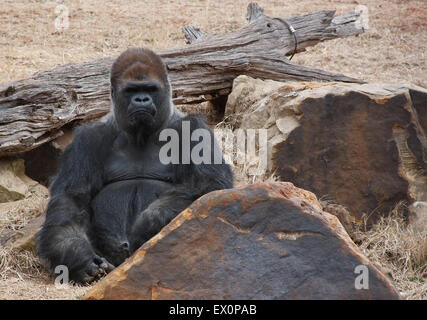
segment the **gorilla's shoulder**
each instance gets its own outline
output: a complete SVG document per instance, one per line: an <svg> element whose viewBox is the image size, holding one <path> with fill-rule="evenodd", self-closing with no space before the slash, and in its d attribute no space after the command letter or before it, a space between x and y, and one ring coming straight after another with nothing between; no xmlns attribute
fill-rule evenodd
<svg viewBox="0 0 427 320"><path fill-rule="evenodd" d="M173 128L179 130L182 128L182 124L185 122L189 122L191 130L197 129L198 128L202 128L209 129L206 118L204 115L198 114L182 114L178 117L175 117L171 119L169 126L171 128Z"/></svg>
<svg viewBox="0 0 427 320"><path fill-rule="evenodd" d="M118 135L119 131L115 123L111 121L106 121L101 120L91 123L87 123L80 126L75 129L72 145L79 145L87 147L95 147L104 146L108 145L108 143L113 141Z"/></svg>

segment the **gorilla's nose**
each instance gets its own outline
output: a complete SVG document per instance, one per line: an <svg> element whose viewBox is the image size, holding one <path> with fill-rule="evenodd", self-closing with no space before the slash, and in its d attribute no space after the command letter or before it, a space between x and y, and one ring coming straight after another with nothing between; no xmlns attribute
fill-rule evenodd
<svg viewBox="0 0 427 320"><path fill-rule="evenodd" d="M148 113L152 115L153 117L156 113L156 108L153 102L153 101L152 97L148 94L137 94L132 97L131 102L133 107L136 112L143 111Z"/></svg>
<svg viewBox="0 0 427 320"><path fill-rule="evenodd" d="M134 95L132 98L132 103L137 107L142 107L142 108L150 106L152 103L153 102L151 96L146 94L137 94L139 95Z"/></svg>

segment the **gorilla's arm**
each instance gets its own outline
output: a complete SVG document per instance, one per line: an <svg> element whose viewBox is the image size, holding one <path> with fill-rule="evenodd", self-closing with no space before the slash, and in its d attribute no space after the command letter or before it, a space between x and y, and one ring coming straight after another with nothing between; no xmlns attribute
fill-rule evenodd
<svg viewBox="0 0 427 320"><path fill-rule="evenodd" d="M115 131L112 126L104 123L98 123L83 126L77 129L72 143L67 147L63 155L61 168L54 180L50 190L51 197L46 212L46 219L42 229L37 236L37 248L39 255L52 271L59 265L66 265L69 271L70 279L80 282L89 282L102 273L110 271L113 267L104 259L95 254L90 242L88 233L90 224L90 203L95 194L100 190L103 184L103 161L107 156L113 141Z"/></svg>
<svg viewBox="0 0 427 320"><path fill-rule="evenodd" d="M194 164L191 160L191 164L182 164L174 165L175 177L176 177L175 188L163 194L146 209L138 217L132 229L130 240L132 252L137 249L145 242L156 234L167 224L194 201L205 194L215 190L233 188L233 177L231 169L229 165L225 163L223 158L221 163L215 165L214 158L213 149L216 142L212 132L202 119L193 115L188 115L170 126L179 133L181 142L182 134L182 128L181 123L188 120L190 123L191 132L197 129L205 129L211 135L211 160L210 164ZM190 150L199 142L191 141ZM180 143L180 154L182 154L182 143Z"/></svg>

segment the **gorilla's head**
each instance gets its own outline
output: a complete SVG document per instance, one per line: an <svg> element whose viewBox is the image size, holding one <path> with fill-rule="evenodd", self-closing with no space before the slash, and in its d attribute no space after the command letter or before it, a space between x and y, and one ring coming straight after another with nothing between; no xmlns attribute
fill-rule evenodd
<svg viewBox="0 0 427 320"><path fill-rule="evenodd" d="M165 65L157 54L150 50L141 48L131 48L122 53L113 64L111 72L111 95L114 106L114 112L117 123L120 129L132 135L139 135L148 136L162 127L168 120L172 111L171 96L171 90Z"/></svg>

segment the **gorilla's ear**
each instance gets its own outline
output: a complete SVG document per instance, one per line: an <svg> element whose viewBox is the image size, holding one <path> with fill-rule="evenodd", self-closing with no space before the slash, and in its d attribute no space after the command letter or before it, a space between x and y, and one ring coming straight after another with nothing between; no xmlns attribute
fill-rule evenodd
<svg viewBox="0 0 427 320"><path fill-rule="evenodd" d="M113 86L110 86L110 95L114 102L115 98L115 91Z"/></svg>

